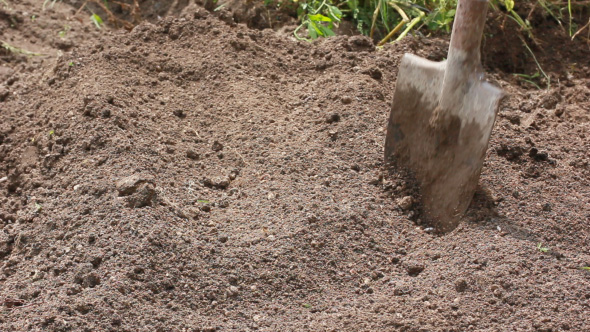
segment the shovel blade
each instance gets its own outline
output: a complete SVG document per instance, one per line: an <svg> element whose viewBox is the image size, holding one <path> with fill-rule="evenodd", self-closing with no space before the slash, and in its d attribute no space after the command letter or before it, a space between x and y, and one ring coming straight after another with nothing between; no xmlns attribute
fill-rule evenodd
<svg viewBox="0 0 590 332"><path fill-rule="evenodd" d="M434 62L406 53L401 62L392 107L387 127L387 133L385 145L385 161L409 169L420 185L423 207L426 219L441 232L447 232L454 229L467 209L474 195L485 156L499 101L503 95L502 91L478 78L474 78L463 86L464 92L455 107L445 108L440 107L442 85L446 67L446 62Z"/></svg>

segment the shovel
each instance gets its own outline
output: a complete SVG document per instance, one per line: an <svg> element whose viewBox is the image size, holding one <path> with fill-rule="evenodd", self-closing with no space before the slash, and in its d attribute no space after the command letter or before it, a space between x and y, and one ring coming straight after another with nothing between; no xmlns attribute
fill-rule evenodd
<svg viewBox="0 0 590 332"><path fill-rule="evenodd" d="M385 160L410 170L420 186L425 219L440 232L447 232L454 229L467 209L474 195L485 156L499 101L505 95L501 90L484 81L479 52L488 4L488 0L459 0L454 21L447 61L433 62L411 54L405 54L401 62L388 125L385 146Z"/></svg>

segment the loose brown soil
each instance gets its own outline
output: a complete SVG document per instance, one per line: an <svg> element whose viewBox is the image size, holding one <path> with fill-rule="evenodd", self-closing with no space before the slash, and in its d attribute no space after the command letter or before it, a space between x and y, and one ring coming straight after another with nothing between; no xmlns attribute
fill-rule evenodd
<svg viewBox="0 0 590 332"><path fill-rule="evenodd" d="M477 194L465 220L451 233L437 236L421 221L414 188L401 170L385 168L382 162L384 132L400 57L407 51L438 61L444 57L448 40L411 38L377 51L366 37L337 37L310 44L294 41L289 35L249 29L222 11L216 15L191 4L176 17L141 24L131 31L97 31L88 19L76 20L76 10L61 2L43 12L38 3L11 1L12 8L0 10L1 40L44 55L30 57L2 51L0 66L0 331L590 331L590 272L579 268L590 265L590 71L587 44L568 45L580 50L562 59L572 71L556 73L552 88L541 91L521 84L499 64L507 58L485 57L490 77L511 95L501 106ZM71 27L65 39L57 34L66 24Z"/></svg>

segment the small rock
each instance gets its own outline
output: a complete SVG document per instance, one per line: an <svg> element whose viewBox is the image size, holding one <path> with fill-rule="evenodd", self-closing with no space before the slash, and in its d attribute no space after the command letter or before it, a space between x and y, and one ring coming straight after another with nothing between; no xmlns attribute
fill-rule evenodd
<svg viewBox="0 0 590 332"><path fill-rule="evenodd" d="M380 69L376 67L372 67L372 68L365 70L364 70L360 73L368 75L372 78L376 80L380 80L382 77L382 73Z"/></svg>
<svg viewBox="0 0 590 332"><path fill-rule="evenodd" d="M186 116L186 115L182 109L177 109L173 111L173 114L178 117L181 118L185 118Z"/></svg>
<svg viewBox="0 0 590 332"><path fill-rule="evenodd" d="M516 125L520 125L521 121L521 117L517 114L509 114L504 117L511 122L511 123Z"/></svg>
<svg viewBox="0 0 590 332"><path fill-rule="evenodd" d="M238 282L238 277L232 274L228 276L228 282L232 285L236 285Z"/></svg>
<svg viewBox="0 0 590 332"><path fill-rule="evenodd" d="M228 240L228 236L223 235L218 237L218 241L222 243L226 243Z"/></svg>
<svg viewBox="0 0 590 332"><path fill-rule="evenodd" d="M545 203L544 205L543 203L542 210L548 212L552 210L552 207L550 203Z"/></svg>
<svg viewBox="0 0 590 332"><path fill-rule="evenodd" d="M407 264L406 269L408 275L413 276L417 276L425 269L424 265L421 264L417 262L411 262Z"/></svg>
<svg viewBox="0 0 590 332"><path fill-rule="evenodd" d="M193 150L188 149L186 153L187 158L194 160L198 160L200 159L200 155L196 152Z"/></svg>
<svg viewBox="0 0 590 332"><path fill-rule="evenodd" d="M226 292L229 297L236 297L239 293L239 288L236 286L230 286L227 290L227 292Z"/></svg>
<svg viewBox="0 0 590 332"><path fill-rule="evenodd" d="M127 206L134 208L138 208L147 206L151 206L156 195L155 186L151 177L139 174L136 174L122 179L115 184L120 197L126 197Z"/></svg>
<svg viewBox="0 0 590 332"><path fill-rule="evenodd" d="M2 102L6 100L10 93L11 92L7 89L1 86L0 87L0 102Z"/></svg>
<svg viewBox="0 0 590 332"><path fill-rule="evenodd" d="M397 201L398 206L404 211L410 210L413 205L414 202L412 197L410 196L405 196Z"/></svg>
<svg viewBox="0 0 590 332"><path fill-rule="evenodd" d="M72 284L71 286L67 288L66 293L69 296L78 294L78 293L82 292L83 288L80 284Z"/></svg>
<svg viewBox="0 0 590 332"><path fill-rule="evenodd" d="M349 96L344 96L341 98L341 102L345 105L347 105L352 103L352 98Z"/></svg>
<svg viewBox="0 0 590 332"><path fill-rule="evenodd" d="M377 280L380 279L384 277L384 274L380 271L374 271L371 273L371 277L373 280Z"/></svg>
<svg viewBox="0 0 590 332"><path fill-rule="evenodd" d="M520 103L519 107L520 111L524 112L525 113L530 113L535 106L533 102L529 100L528 101L524 101Z"/></svg>
<svg viewBox="0 0 590 332"><path fill-rule="evenodd" d="M468 285L466 280L462 278L460 278L455 281L455 290L460 293L465 292L466 288L467 290Z"/></svg>
<svg viewBox="0 0 590 332"><path fill-rule="evenodd" d="M37 270L36 270L32 278L32 281L38 281L44 279L45 275L45 272Z"/></svg>
<svg viewBox="0 0 590 332"><path fill-rule="evenodd" d="M329 124L336 122L339 122L340 120L340 115L337 113L332 113L326 117L326 123L330 123Z"/></svg>
<svg viewBox="0 0 590 332"><path fill-rule="evenodd" d="M538 149L533 147L533 148L530 149L529 154L530 157L537 161L546 161L550 158L548 158L548 153L546 152L542 152L538 151Z"/></svg>
<svg viewBox="0 0 590 332"><path fill-rule="evenodd" d="M120 180L116 183L116 187L120 196L128 196L134 194L142 184L147 183L152 183L153 181L152 177L140 174L135 174L124 178Z"/></svg>
<svg viewBox="0 0 590 332"><path fill-rule="evenodd" d="M375 47L372 40L369 37L361 35L355 35L350 37L349 36L347 48L353 51L363 51L365 50L372 51L376 48Z"/></svg>
<svg viewBox="0 0 590 332"><path fill-rule="evenodd" d="M229 177L221 176L217 176L219 177L208 178L204 178L203 181L203 185L207 187L213 187L221 189L224 189L228 187L230 183L230 181Z"/></svg>
<svg viewBox="0 0 590 332"><path fill-rule="evenodd" d="M332 141L336 141L338 137L338 131L335 131L333 130L328 132L328 135Z"/></svg>
<svg viewBox="0 0 590 332"><path fill-rule="evenodd" d="M560 117L564 114L565 110L565 107L560 107L556 108L554 112L555 116Z"/></svg>
<svg viewBox="0 0 590 332"><path fill-rule="evenodd" d="M216 152L223 150L224 146L218 141L214 141L212 145L212 150Z"/></svg>
<svg viewBox="0 0 590 332"><path fill-rule="evenodd" d="M454 310L457 310L458 309L460 304L460 300L459 298L455 298L451 304L451 308Z"/></svg>

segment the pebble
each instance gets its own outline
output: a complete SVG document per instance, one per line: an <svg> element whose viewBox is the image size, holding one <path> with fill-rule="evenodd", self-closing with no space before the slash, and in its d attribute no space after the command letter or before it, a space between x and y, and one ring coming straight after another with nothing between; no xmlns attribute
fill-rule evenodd
<svg viewBox="0 0 590 332"><path fill-rule="evenodd" d="M32 275L32 281L38 281L44 279L45 275L45 272L37 270L34 273L33 277Z"/></svg>
<svg viewBox="0 0 590 332"><path fill-rule="evenodd" d="M186 154L187 158L194 160L198 160L200 157L200 155L196 152L193 150L187 150Z"/></svg>
<svg viewBox="0 0 590 332"><path fill-rule="evenodd" d="M212 145L212 150L216 152L223 150L224 146L218 141L214 141Z"/></svg>
<svg viewBox="0 0 590 332"><path fill-rule="evenodd" d="M411 262L406 266L406 270L409 276L417 276L425 269L424 265L421 264L417 262Z"/></svg>
<svg viewBox="0 0 590 332"><path fill-rule="evenodd" d="M413 203L413 198L410 196L405 196L397 201L398 206L404 211L405 211L409 210L412 206L414 202Z"/></svg>
<svg viewBox="0 0 590 332"><path fill-rule="evenodd" d="M228 187L230 183L230 181L229 177L221 176L217 177L209 178L204 178L203 180L203 184L207 187L215 187L220 189L224 189Z"/></svg>
<svg viewBox="0 0 590 332"><path fill-rule="evenodd" d="M153 178L140 174L135 174L124 178L120 180L116 183L116 187L119 194L119 196L128 196L134 194L139 188L142 184L147 183L151 183Z"/></svg>
<svg viewBox="0 0 590 332"><path fill-rule="evenodd" d="M465 292L466 288L467 290L468 285L466 280L462 278L460 278L455 281L455 290L460 293Z"/></svg>
<svg viewBox="0 0 590 332"><path fill-rule="evenodd" d="M183 110L179 109L177 109L173 111L173 114L178 117L181 118L187 117L186 116L186 115Z"/></svg>
<svg viewBox="0 0 590 332"><path fill-rule="evenodd" d="M376 67L372 67L372 68L364 70L360 73L368 75L372 78L376 80L380 80L382 77L382 73L380 69Z"/></svg>
<svg viewBox="0 0 590 332"><path fill-rule="evenodd" d="M333 141L337 140L338 136L338 132L333 130L328 132L328 135L332 141Z"/></svg>
<svg viewBox="0 0 590 332"><path fill-rule="evenodd" d="M352 98L349 96L343 96L341 100L342 103L346 105L351 104L352 102Z"/></svg>
<svg viewBox="0 0 590 332"><path fill-rule="evenodd" d="M332 113L326 117L326 122L330 124L332 123L339 122L341 118L339 114L337 113Z"/></svg>
<svg viewBox="0 0 590 332"><path fill-rule="evenodd" d="M236 286L230 286L227 291L227 295L230 297L234 297L238 295L239 293L239 288Z"/></svg>

